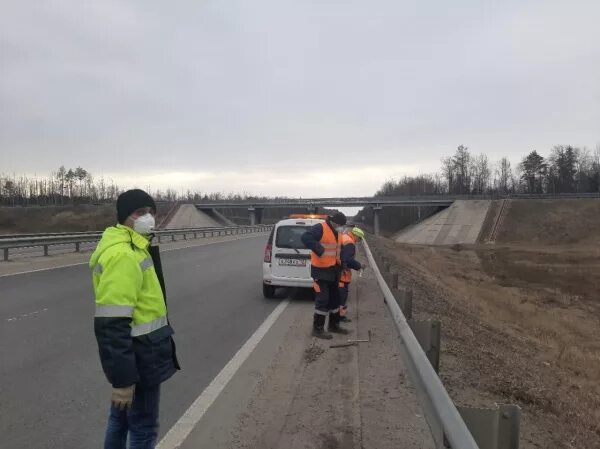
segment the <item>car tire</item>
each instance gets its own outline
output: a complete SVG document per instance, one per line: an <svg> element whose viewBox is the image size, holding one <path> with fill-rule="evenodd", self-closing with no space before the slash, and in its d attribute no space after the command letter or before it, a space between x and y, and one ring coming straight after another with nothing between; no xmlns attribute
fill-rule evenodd
<svg viewBox="0 0 600 449"><path fill-rule="evenodd" d="M276 287L271 285L265 284L263 282L263 296L266 298L270 299L275 297L275 295Z"/></svg>

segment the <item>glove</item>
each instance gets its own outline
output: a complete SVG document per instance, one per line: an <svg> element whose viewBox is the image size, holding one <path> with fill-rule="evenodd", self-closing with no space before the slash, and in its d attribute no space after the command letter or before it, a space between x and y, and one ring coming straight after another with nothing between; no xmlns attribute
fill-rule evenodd
<svg viewBox="0 0 600 449"><path fill-rule="evenodd" d="M111 402L113 406L119 410L125 410L131 408L134 397L135 385L130 385L132 386L121 388L113 388L111 398Z"/></svg>

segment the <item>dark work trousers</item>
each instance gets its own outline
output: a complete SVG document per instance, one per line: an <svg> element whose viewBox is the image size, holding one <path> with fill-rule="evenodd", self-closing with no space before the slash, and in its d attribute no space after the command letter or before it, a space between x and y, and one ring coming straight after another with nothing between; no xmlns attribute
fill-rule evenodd
<svg viewBox="0 0 600 449"><path fill-rule="evenodd" d="M315 297L315 314L327 316L330 312L333 313L339 312L340 302L338 288L338 281L330 281L318 279L314 282L313 286L316 294Z"/></svg>
<svg viewBox="0 0 600 449"><path fill-rule="evenodd" d="M339 291L340 307L345 308L346 306L349 293L349 287L350 283L340 282L339 285Z"/></svg>
<svg viewBox="0 0 600 449"><path fill-rule="evenodd" d="M104 449L126 449L126 443L129 435L129 449L154 449L158 435L159 425L158 419L159 417L160 385L149 387L145 387L138 385L136 388L133 403L131 409L121 411L112 406L111 407L105 440Z"/></svg>

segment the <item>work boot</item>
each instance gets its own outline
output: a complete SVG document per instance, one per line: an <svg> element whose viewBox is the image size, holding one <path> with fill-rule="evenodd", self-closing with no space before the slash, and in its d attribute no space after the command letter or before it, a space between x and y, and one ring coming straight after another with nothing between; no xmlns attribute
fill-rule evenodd
<svg viewBox="0 0 600 449"><path fill-rule="evenodd" d="M329 315L329 324L328 328L329 332L334 333L335 333L346 335L350 332L346 329L344 329L339 326L340 320L340 316L339 311L334 313L330 312Z"/></svg>
<svg viewBox="0 0 600 449"><path fill-rule="evenodd" d="M312 336L317 338L324 339L331 339L333 338L331 334L324 331L326 317L327 316L315 313L313 319L313 325Z"/></svg>

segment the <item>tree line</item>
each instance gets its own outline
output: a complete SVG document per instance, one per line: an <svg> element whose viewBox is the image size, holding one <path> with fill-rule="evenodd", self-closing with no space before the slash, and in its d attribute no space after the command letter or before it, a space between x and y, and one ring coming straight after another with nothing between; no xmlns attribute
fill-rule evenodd
<svg viewBox="0 0 600 449"><path fill-rule="evenodd" d="M503 195L520 193L527 194L590 193L600 193L600 143L594 151L569 145L557 145L551 149L548 156L544 157L534 150L522 158L518 164L513 165L507 157L502 157L493 164L485 154L473 155L466 146L460 144L452 156L442 158L440 170L436 173L405 177L386 181L377 192L375 196L389 196L443 194L471 195L494 194Z"/></svg>
<svg viewBox="0 0 600 449"><path fill-rule="evenodd" d="M467 146L459 145L452 156L442 158L440 170L436 173L411 176L386 181L375 195L380 196L466 194L470 195L495 194L503 195L517 193L535 194L578 193L600 193L600 143L594 151L569 145L557 145L551 149L548 156L544 157L534 150L525 156L514 166L506 156L492 163L486 154L473 155ZM0 175L0 205L41 205L96 204L114 202L123 189L110 180L94 178L90 172L81 167L67 168L61 166L49 176L37 177ZM170 188L165 190L149 190L157 201L182 201L259 200L264 201L280 199L283 197L260 197L245 193L201 192L189 190L180 191Z"/></svg>
<svg viewBox="0 0 600 449"><path fill-rule="evenodd" d="M9 206L23 206L36 205L40 206L80 204L98 204L114 202L120 193L125 190L110 180L106 180L102 177L95 179L89 171L81 167L74 168L68 168L61 166L49 176L41 177L36 176L30 177L24 175L18 176L0 175L0 205ZM242 200L267 200L267 198L254 196L245 193L228 193L218 192L206 193L190 190L180 191L170 188L163 190L154 190L147 188L156 201L203 201L207 202L225 200L231 201Z"/></svg>

